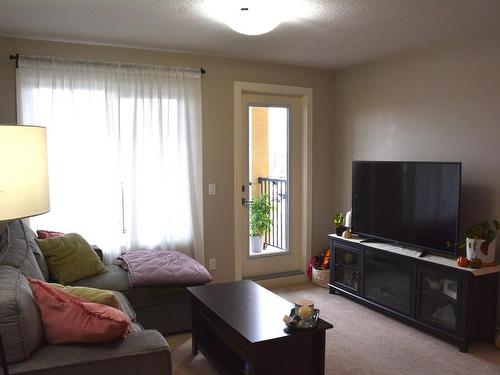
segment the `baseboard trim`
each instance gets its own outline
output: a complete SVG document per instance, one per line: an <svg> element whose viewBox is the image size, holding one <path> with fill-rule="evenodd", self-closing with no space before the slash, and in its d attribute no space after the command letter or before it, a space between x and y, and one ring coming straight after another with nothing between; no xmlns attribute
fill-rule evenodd
<svg viewBox="0 0 500 375"><path fill-rule="evenodd" d="M245 277L244 280L260 281L263 280L279 278L286 277L302 275L305 274L301 271L297 270L283 272L268 274L255 276Z"/></svg>
<svg viewBox="0 0 500 375"><path fill-rule="evenodd" d="M254 281L260 285L266 288L272 288L276 287L292 285L304 283L308 281L308 279L305 273L297 270L298 271L294 271L286 272L250 277L245 278L245 279Z"/></svg>

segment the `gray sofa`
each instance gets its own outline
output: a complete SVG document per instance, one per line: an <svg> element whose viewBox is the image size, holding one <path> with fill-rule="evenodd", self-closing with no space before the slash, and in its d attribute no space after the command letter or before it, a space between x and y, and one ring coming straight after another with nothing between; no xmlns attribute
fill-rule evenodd
<svg viewBox="0 0 500 375"><path fill-rule="evenodd" d="M144 373L153 374L172 374L172 369L170 348L161 333L156 330L145 330L140 323L133 308L122 292L114 291L123 309L133 321L134 331L125 338L108 343L92 344L48 345L43 341L43 331L39 313L26 277L30 277L42 280L49 280L48 268L42 253L36 244L34 232L21 220L10 222L0 237L0 331L2 335L10 373L15 374L124 374ZM80 281L76 284L103 288L111 290L122 289L139 301L143 300L146 307L151 301L148 296L136 297L142 293L130 288L121 271L112 266L110 272ZM172 292L174 302L177 295ZM154 324L154 320L147 322ZM169 318L165 313L164 318Z"/></svg>
<svg viewBox="0 0 500 375"><path fill-rule="evenodd" d="M117 265L109 265L107 268L109 272L74 282L72 286L83 286L118 291L124 294L137 314L137 318L146 329L155 329L165 335L175 333L189 331L191 330L191 314L190 295L185 286L178 285L164 286L136 287L132 287L129 282L127 272Z"/></svg>

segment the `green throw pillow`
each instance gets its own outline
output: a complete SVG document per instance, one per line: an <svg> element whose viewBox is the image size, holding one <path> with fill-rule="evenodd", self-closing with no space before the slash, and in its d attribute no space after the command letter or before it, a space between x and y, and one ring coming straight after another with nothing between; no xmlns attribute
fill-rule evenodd
<svg viewBox="0 0 500 375"><path fill-rule="evenodd" d="M74 296L79 297L89 302L98 303L113 307L121 310L120 304L114 293L110 291L100 289L85 287L75 286L77 287L65 286L60 284L54 283L50 283L50 285L59 289L65 292Z"/></svg>
<svg viewBox="0 0 500 375"><path fill-rule="evenodd" d="M75 233L70 233L63 236L36 240L39 246L46 259L50 273L54 280L63 285L88 277L107 272L107 270L95 252L83 237Z"/></svg>

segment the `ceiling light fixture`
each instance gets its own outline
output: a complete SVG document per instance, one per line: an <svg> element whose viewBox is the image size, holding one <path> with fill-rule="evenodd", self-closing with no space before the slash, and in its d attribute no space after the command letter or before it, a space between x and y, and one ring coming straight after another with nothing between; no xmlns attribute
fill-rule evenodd
<svg viewBox="0 0 500 375"><path fill-rule="evenodd" d="M212 18L227 25L236 32L247 35L259 35L267 33L273 30L283 22L294 20L309 13L305 8L309 8L308 1L302 0L205 0L203 3L203 12Z"/></svg>
<svg viewBox="0 0 500 375"><path fill-rule="evenodd" d="M232 15L226 19L227 25L236 32L247 35L259 35L267 33L273 30L281 23L281 19L277 15L272 8L269 7L261 1L246 1L247 5L234 10Z"/></svg>

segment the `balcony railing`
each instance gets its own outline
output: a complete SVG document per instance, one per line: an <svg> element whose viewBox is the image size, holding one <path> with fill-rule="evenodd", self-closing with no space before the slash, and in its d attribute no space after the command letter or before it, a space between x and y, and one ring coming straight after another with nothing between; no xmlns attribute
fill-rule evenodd
<svg viewBox="0 0 500 375"><path fill-rule="evenodd" d="M259 177L258 182L260 185L260 193L267 193L269 197L269 201L272 207L271 213L272 225L270 231L266 232L265 237L265 246L272 246L287 251L288 249L287 243L288 239L288 217L287 213L288 207L288 199L287 180L281 179L277 179L266 177Z"/></svg>

